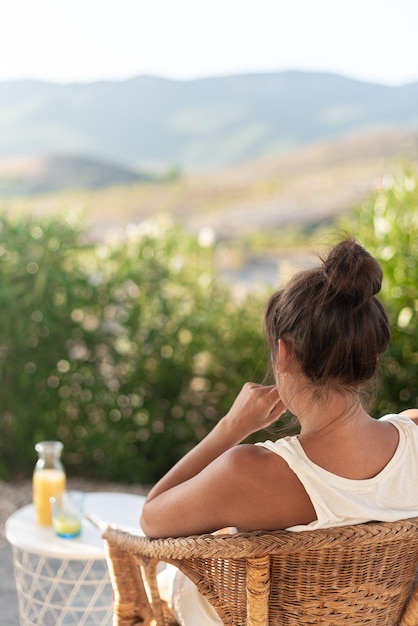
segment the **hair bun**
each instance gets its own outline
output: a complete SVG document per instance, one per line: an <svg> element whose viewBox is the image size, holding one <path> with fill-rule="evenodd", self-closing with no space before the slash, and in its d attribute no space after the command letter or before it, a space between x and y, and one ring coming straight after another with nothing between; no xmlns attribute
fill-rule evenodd
<svg viewBox="0 0 418 626"><path fill-rule="evenodd" d="M354 238L347 238L338 244L332 249L327 258L323 261L324 269L329 285L336 294L340 294L345 298L351 300L355 304L361 304L379 292L381 287L383 275L380 265L361 245L356 242Z"/></svg>

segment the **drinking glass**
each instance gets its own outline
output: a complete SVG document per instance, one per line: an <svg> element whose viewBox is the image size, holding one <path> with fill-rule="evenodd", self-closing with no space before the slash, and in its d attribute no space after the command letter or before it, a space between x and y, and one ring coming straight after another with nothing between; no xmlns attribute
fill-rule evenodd
<svg viewBox="0 0 418 626"><path fill-rule="evenodd" d="M52 526L57 536L68 539L76 537L80 535L84 510L84 494L79 491L66 491L50 498L52 517Z"/></svg>

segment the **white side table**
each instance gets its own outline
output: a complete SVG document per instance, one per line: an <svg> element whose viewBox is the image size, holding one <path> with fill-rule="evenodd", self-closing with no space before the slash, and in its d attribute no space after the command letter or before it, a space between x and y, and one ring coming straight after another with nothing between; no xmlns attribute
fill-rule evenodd
<svg viewBox="0 0 418 626"><path fill-rule="evenodd" d="M84 519L81 535L74 539L57 538L52 528L39 526L35 522L35 507L31 504L18 510L9 517L5 526L6 537L13 549L15 577L21 626L110 626L112 622L112 588L106 560L102 531ZM139 517L146 497L122 493L85 493L85 511L107 524L115 525L132 533L143 534L139 526Z"/></svg>

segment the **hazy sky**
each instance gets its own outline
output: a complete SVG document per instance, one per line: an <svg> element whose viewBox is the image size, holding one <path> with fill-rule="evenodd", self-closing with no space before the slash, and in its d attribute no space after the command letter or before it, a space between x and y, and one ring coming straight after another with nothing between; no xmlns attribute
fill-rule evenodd
<svg viewBox="0 0 418 626"><path fill-rule="evenodd" d="M330 71L360 79L389 84L399 84L418 80L418 0L2 0L0 7L0 80L32 78L63 82L124 79L145 73L179 79L229 74L292 69Z"/></svg>

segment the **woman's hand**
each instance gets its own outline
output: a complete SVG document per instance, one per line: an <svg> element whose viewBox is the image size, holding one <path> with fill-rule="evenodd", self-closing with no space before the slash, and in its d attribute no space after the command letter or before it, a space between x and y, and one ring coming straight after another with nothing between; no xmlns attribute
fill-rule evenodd
<svg viewBox="0 0 418 626"><path fill-rule="evenodd" d="M242 431L241 441L247 436L270 425L280 417L287 409L279 397L276 385L266 386L250 382L246 382L223 420L230 423L232 427Z"/></svg>

